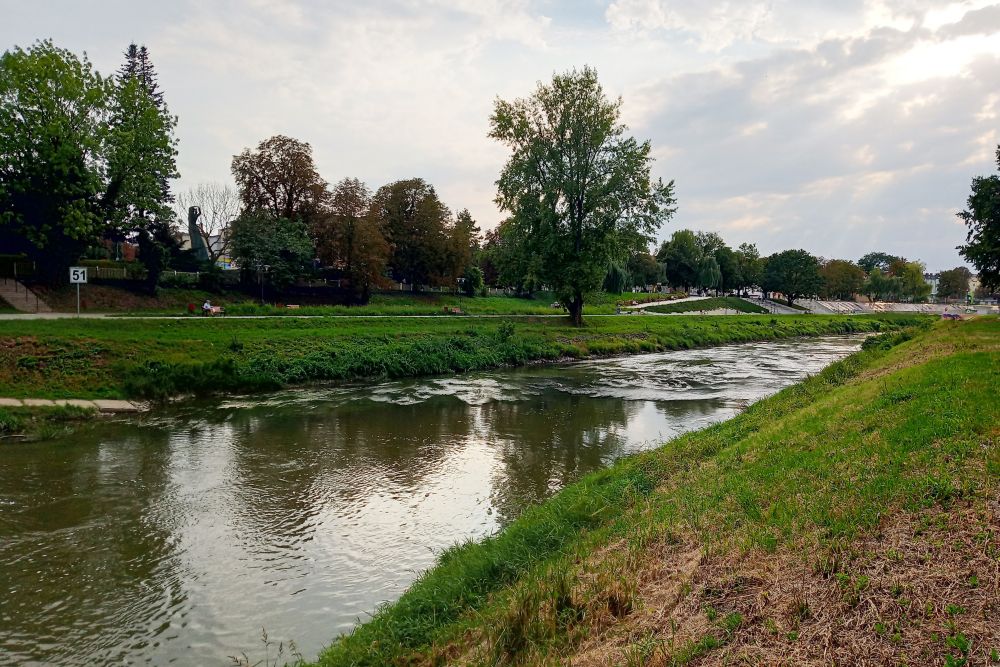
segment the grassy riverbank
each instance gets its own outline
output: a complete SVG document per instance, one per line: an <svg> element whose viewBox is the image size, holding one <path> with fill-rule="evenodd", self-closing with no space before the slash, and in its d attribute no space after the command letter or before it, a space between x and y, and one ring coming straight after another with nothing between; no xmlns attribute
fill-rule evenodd
<svg viewBox="0 0 1000 667"><path fill-rule="evenodd" d="M72 406L57 406L55 407L0 407L0 444L7 442L28 442L68 436L80 425L93 419L95 415L94 410Z"/></svg>
<svg viewBox="0 0 1000 667"><path fill-rule="evenodd" d="M705 299L676 303L651 306L646 309L653 312L664 313L682 313L728 309L743 313L762 314L768 312L765 308L753 303L737 297L713 297Z"/></svg>
<svg viewBox="0 0 1000 667"><path fill-rule="evenodd" d="M1000 321L993 317L964 322L940 322L927 331L890 333L869 340L862 352L714 427L677 438L662 448L587 477L522 516L496 537L451 549L397 601L323 652L320 665L556 664L595 665L774 664L993 664L999 660L1000 510L996 503L1000 473Z"/></svg>
<svg viewBox="0 0 1000 667"><path fill-rule="evenodd" d="M678 349L790 337L886 330L926 320L912 315L775 317L746 315L729 317L591 317L583 329L572 328L565 319L341 318L322 318L130 320L122 319L0 321L0 386L7 397L156 398L192 393L257 391L314 382L430 375L525 364L538 361Z"/></svg>

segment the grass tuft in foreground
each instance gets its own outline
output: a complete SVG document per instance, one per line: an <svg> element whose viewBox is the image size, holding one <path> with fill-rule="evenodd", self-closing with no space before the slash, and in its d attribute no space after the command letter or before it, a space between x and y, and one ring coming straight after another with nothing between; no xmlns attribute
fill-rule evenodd
<svg viewBox="0 0 1000 667"><path fill-rule="evenodd" d="M1000 518L994 506L1000 474L1000 320L981 318L969 322L941 323L924 332L891 333L871 339L863 351L713 427L677 438L658 450L626 460L586 478L524 514L496 537L451 549L399 599L324 651L320 665L502 664L663 665L783 662L852 664L865 659L908 664L987 664L992 651L1000 650L1000 628L993 621L1000 608L995 592L1000 584Z"/></svg>

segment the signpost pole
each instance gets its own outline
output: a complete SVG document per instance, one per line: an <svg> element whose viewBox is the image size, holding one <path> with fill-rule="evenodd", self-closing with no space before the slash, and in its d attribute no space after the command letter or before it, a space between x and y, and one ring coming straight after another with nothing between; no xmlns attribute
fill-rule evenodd
<svg viewBox="0 0 1000 667"><path fill-rule="evenodd" d="M77 293L77 316L80 317L80 285L87 282L87 269L84 267L70 267L70 283L75 284Z"/></svg>

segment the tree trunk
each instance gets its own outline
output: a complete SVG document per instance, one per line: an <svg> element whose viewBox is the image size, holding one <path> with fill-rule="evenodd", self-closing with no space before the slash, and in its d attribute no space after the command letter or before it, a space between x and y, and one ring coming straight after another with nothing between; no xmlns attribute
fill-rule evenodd
<svg viewBox="0 0 1000 667"><path fill-rule="evenodd" d="M575 326L579 327L583 326L582 312L583 306L583 295L577 292L567 305L572 323Z"/></svg>

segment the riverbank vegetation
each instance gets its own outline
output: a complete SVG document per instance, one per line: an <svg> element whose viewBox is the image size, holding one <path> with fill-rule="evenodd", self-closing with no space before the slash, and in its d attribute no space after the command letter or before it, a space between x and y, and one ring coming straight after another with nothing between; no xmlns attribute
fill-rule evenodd
<svg viewBox="0 0 1000 667"><path fill-rule="evenodd" d="M852 664L867 660L897 664L992 664L1000 650L1000 628L996 625L1000 524L995 498L1000 471L1000 400L1000 320L981 318L963 322L941 322L924 331L897 331L870 338L861 352L715 426L674 439L663 447L589 476L528 511L495 537L450 548L400 599L334 643L320 656L319 665L543 664L634 665L827 663Z"/></svg>
<svg viewBox="0 0 1000 667"><path fill-rule="evenodd" d="M685 313L718 310L732 310L742 313L750 313L761 314L769 312L761 306L737 297L712 297L712 298L668 304L661 304L648 307L644 310L661 313Z"/></svg>
<svg viewBox="0 0 1000 667"><path fill-rule="evenodd" d="M54 407L0 407L0 442L27 442L51 439L70 435L78 425L93 418L95 413L93 409L73 406L56 406Z"/></svg>
<svg viewBox="0 0 1000 667"><path fill-rule="evenodd" d="M922 316L898 315L858 316L740 316L683 317L597 317L585 328L571 327L565 318L522 318L515 320L483 318L280 318L258 319L199 318L151 320L116 319L0 321L0 385L10 397L79 398L164 398L178 395L266 390L308 383L451 373L569 358L659 351L801 336L880 331L922 322Z"/></svg>

